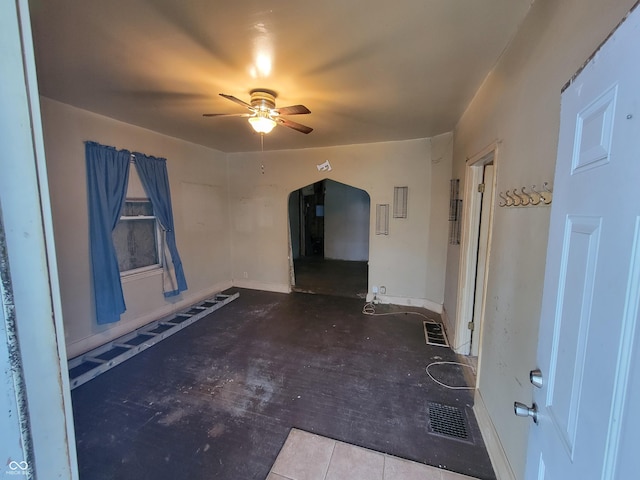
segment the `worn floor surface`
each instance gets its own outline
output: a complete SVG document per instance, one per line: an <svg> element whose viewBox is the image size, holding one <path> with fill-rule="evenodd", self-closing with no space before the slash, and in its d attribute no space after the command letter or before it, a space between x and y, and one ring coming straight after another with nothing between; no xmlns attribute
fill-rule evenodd
<svg viewBox="0 0 640 480"><path fill-rule="evenodd" d="M294 261L295 283L293 290L298 292L344 296L364 299L367 293L368 285L368 261L348 261L327 259L320 257L302 257Z"/></svg>
<svg viewBox="0 0 640 480"><path fill-rule="evenodd" d="M71 392L72 396L81 480L126 479L178 480L182 479L265 480L292 427L376 451L484 479L495 478L472 411L472 395L470 391L447 390L431 382L424 369L432 361L459 359L450 349L425 345L421 317L413 315L364 316L360 299L294 293L289 295L240 289L240 298L186 329ZM459 407L466 418L469 438L464 441L430 433L429 401ZM430 369L442 382L458 385L465 381L460 367L444 366Z"/></svg>

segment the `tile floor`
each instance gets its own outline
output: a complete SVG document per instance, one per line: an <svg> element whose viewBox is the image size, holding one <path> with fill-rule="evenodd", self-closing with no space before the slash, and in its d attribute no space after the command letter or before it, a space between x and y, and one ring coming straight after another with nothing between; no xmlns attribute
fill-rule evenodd
<svg viewBox="0 0 640 480"><path fill-rule="evenodd" d="M362 448L296 429L292 429L266 480L461 480L474 480L470 477Z"/></svg>

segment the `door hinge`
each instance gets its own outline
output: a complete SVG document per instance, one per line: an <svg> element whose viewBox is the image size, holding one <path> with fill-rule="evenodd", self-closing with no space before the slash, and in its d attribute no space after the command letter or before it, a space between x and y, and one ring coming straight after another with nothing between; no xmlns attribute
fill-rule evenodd
<svg viewBox="0 0 640 480"><path fill-rule="evenodd" d="M474 322L468 322L468 326L467 324L468 329L473 331L474 329Z"/></svg>
<svg viewBox="0 0 640 480"><path fill-rule="evenodd" d="M485 191L485 185L486 184L482 183L478 185L478 192L480 193L484 193Z"/></svg>

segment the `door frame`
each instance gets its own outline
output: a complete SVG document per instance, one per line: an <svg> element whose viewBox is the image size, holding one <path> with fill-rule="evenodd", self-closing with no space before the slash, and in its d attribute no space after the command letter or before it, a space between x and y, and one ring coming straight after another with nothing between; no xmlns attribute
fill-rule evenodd
<svg viewBox="0 0 640 480"><path fill-rule="evenodd" d="M289 206L289 199L291 195L310 185L320 182L331 181L358 190L365 192L369 200L369 206L368 217L369 223L368 236L369 242L367 260L368 265L371 258L371 229L372 221L371 194L365 188L331 178L325 177L323 179L310 182L290 191L287 197L287 227L288 243L287 247L289 276L289 286L288 291L291 293L296 285L296 279L294 262L292 234L296 233L291 230L291 214ZM305 241L304 238L304 195L299 194L299 213L300 255L302 256ZM370 285L370 274L368 271L367 276L367 284ZM368 286L367 291L370 291Z"/></svg>
<svg viewBox="0 0 640 480"><path fill-rule="evenodd" d="M483 273L485 285L483 289L481 315L475 327L477 331L476 339L481 342L485 307L486 291L486 283L489 270L495 205L495 196L498 172L498 165L499 141L495 141L467 159L465 171L464 198L462 218L462 232L458 286L456 310L457 314L455 333L453 343L455 352L461 354L468 355L471 351L472 330L468 329L468 324L473 320L479 238L482 201L482 195L478 195L477 186L482 181L484 166L493 163L494 171L490 192L489 222L485 268ZM477 382L481 370L478 365L478 371Z"/></svg>
<svg viewBox="0 0 640 480"><path fill-rule="evenodd" d="M12 286L12 305L5 305L14 320L15 330L11 331L12 367L22 370L23 384L17 386L19 409L16 413L22 424L23 432L28 432L27 458L13 460L19 463L27 462L27 468L13 471L28 473L28 477L78 480L77 457L61 302L43 135L28 3L27 0L0 3L1 47L6 50L7 68L3 77L0 97L5 107L0 113L7 128L0 132L0 140L6 153L0 161L1 182L0 201L4 207L2 217L6 263L3 267L3 276ZM20 204L20 210L11 207ZM6 390L0 389L0 394L5 394ZM0 415L12 415L9 411Z"/></svg>

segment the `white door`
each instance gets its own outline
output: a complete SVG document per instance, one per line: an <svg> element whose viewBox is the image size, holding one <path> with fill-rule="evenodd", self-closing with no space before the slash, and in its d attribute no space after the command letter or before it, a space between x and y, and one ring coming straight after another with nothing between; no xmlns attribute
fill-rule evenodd
<svg viewBox="0 0 640 480"><path fill-rule="evenodd" d="M561 120L537 358L543 384L541 388L532 387L534 401L538 409L538 424L531 425L527 462L527 479L639 479L638 467L640 417L638 413L638 364L638 308L640 301L640 84L640 9L636 9L614 33L562 95ZM635 445L628 445L635 438Z"/></svg>
<svg viewBox="0 0 640 480"><path fill-rule="evenodd" d="M493 164L488 164L483 167L483 176L482 180L483 188L480 215L480 221L478 237L477 260L475 278L475 284L473 304L473 315L472 320L473 328L471 336L471 342L470 355L477 357L479 354L479 348L484 311L485 301L485 287L487 275L490 230L492 211L493 197L494 168Z"/></svg>

